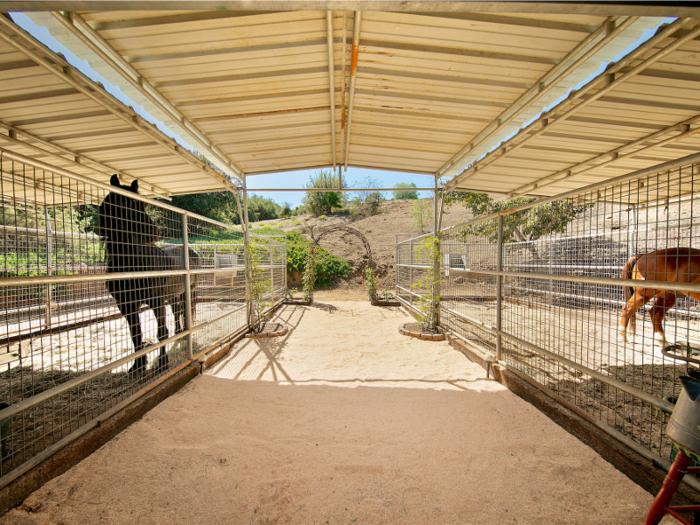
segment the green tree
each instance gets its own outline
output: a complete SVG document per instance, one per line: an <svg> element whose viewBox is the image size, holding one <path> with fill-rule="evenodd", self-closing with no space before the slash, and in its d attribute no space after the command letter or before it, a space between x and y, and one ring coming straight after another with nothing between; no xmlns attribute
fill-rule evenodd
<svg viewBox="0 0 700 525"><path fill-rule="evenodd" d="M343 200L340 192L314 192L308 191L303 199L305 210L315 216L330 214L334 208L338 208L342 207ZM330 188L334 188L338 187L338 177L329 170L319 170L316 174L311 176L305 187L309 189Z"/></svg>
<svg viewBox="0 0 700 525"><path fill-rule="evenodd" d="M418 229L421 234L426 233L432 227L433 221L432 201L429 199L419 199L411 205L410 209L412 217L412 221L415 228Z"/></svg>
<svg viewBox="0 0 700 525"><path fill-rule="evenodd" d="M503 242L522 241L533 241L550 234L565 232L568 224L586 209L590 208L592 204L577 205L573 200L566 200L552 202L524 210L503 215ZM474 217L505 211L533 202L537 199L521 197L509 200L496 200L484 193L462 192L451 192L446 195L445 202L448 206L457 202L473 212ZM459 231L463 238L469 235L485 236L492 242L496 242L498 238L497 219L487 221L468 226ZM529 248L535 258L539 258L534 246L530 245Z"/></svg>
<svg viewBox="0 0 700 525"><path fill-rule="evenodd" d="M239 224L240 222L235 194L229 191L216 192L173 196L171 204L175 206L197 214L229 224Z"/></svg>
<svg viewBox="0 0 700 525"><path fill-rule="evenodd" d="M278 218L281 210L280 206L270 199L257 195L250 195L248 199L248 210L249 220L252 222L269 220Z"/></svg>
<svg viewBox="0 0 700 525"><path fill-rule="evenodd" d="M358 210L366 215L373 216L379 213L383 201L385 200L381 192L377 191L366 191L362 192L357 192L352 204L358 209ZM369 176L359 184L365 188L379 188L379 182L375 179Z"/></svg>
<svg viewBox="0 0 700 525"><path fill-rule="evenodd" d="M419 199L418 192L414 190L412 191L403 191L395 190L392 192L394 200L402 200L400 199L410 200ZM415 183L399 183L394 186L398 189L405 188L415 188L417 187Z"/></svg>

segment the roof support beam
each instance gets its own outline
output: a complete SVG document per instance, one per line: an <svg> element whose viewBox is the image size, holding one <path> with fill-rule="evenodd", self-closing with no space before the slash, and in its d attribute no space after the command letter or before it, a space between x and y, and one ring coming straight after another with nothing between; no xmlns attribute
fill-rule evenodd
<svg viewBox="0 0 700 525"><path fill-rule="evenodd" d="M172 131L193 139L193 145L202 151L211 161L217 165L229 175L242 179L244 175L242 170L238 167L190 121L164 96L130 64L78 14L70 11L62 13L53 11L51 15L85 45L87 46L137 91L164 113L168 115L178 128Z"/></svg>
<svg viewBox="0 0 700 525"><path fill-rule="evenodd" d="M592 16L628 15L649 16L700 16L700 10L691 3L675 2L646 2L642 1L620 2L588 2L508 1L498 0L476 1L452 0L410 0L406 1L388 0L259 0L253 3L248 0L172 0L165 2L161 0L114 0L109 2L109 10L189 10L205 10L250 11L252 4L257 10L282 11L307 10L366 10L396 12L448 12L505 13L509 14L528 13L578 14ZM2 8L7 11L43 11L56 7L67 9L99 11L105 9L105 0L4 0Z"/></svg>
<svg viewBox="0 0 700 525"><path fill-rule="evenodd" d="M341 90L342 94L341 99L341 128L340 155L341 165L338 169L338 184L339 188L342 188L342 164L344 157L344 148L346 129L346 93L347 89L346 72L347 44L347 12L343 10L342 27L342 45L341 50L342 54L341 67Z"/></svg>
<svg viewBox="0 0 700 525"><path fill-rule="evenodd" d="M334 41L333 18L333 14L331 11L327 11L327 35L328 57L329 88L330 92L330 108L331 124L332 146L332 155L333 169L335 172L336 164L336 133L335 110L335 84L334 79L335 75L334 56Z"/></svg>
<svg viewBox="0 0 700 525"><path fill-rule="evenodd" d="M594 102L624 82L633 77L687 42L700 36L700 28L696 27L681 38L677 38L652 56L630 69L622 71L689 22L696 22L696 19L684 18L675 21L639 47L616 63L600 76L570 95L567 99L521 131L516 135L459 175L447 183L446 188L454 189L477 172L510 154L546 132L554 126L563 122L580 110Z"/></svg>
<svg viewBox="0 0 700 525"><path fill-rule="evenodd" d="M0 135L0 140L28 148L42 155L52 159L70 163L73 170L77 167L89 169L97 174L108 176L116 172L124 182L130 182L136 178L128 173L95 160L89 157L43 139L6 123L0 121L0 127L9 131L8 136ZM169 198L171 194L167 191L153 184L140 181L140 188L161 198ZM32 142L27 142L18 138L21 134ZM53 148L60 153L56 153L44 148ZM66 155L73 158L68 159L61 155ZM35 145L39 143L42 147Z"/></svg>
<svg viewBox="0 0 700 525"><path fill-rule="evenodd" d="M582 41L555 66L545 73L537 82L506 109L469 144L463 148L438 170L438 176L442 177L451 175L460 168L460 164L475 148L484 143L505 126L513 121L538 100L555 88L560 81L578 68L586 61L617 37L638 19L638 17L630 17L615 27L615 18L611 17L604 22L594 31Z"/></svg>
<svg viewBox="0 0 700 525"><path fill-rule="evenodd" d="M102 88L87 78L80 72L69 64L62 56L55 54L36 41L7 18L0 16L0 39L32 60L37 64L80 92L107 111L147 137L160 145L168 151L194 167L207 176L216 180L231 191L237 191L237 187L232 182L222 175L203 163L188 151L179 146L175 141L164 135L154 126L139 116L131 109L118 102Z"/></svg>
<svg viewBox="0 0 700 525"><path fill-rule="evenodd" d="M359 50L360 31L361 23L361 11L356 11L354 15L352 50L349 96L347 122L346 128L344 169L347 171L349 155L349 150L353 109L355 88Z"/></svg>
<svg viewBox="0 0 700 525"><path fill-rule="evenodd" d="M529 191L540 190L544 187L591 171L652 150L700 133L700 129L691 130L690 125L700 120L700 115L691 118L629 143L544 177L535 182L526 184L508 193L508 197L513 197L525 194ZM678 133L653 144L646 143L661 138L670 133ZM639 148L625 153L628 148ZM600 163L591 166L595 161Z"/></svg>

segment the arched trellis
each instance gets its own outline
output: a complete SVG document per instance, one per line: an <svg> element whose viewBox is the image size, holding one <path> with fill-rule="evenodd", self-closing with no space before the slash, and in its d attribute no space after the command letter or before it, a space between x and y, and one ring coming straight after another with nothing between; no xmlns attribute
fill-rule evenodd
<svg viewBox="0 0 700 525"><path fill-rule="evenodd" d="M315 244L320 246L320 241L327 235L332 233L341 232L354 235L361 240L366 250L368 258L367 266L373 267L372 254L370 244L364 235L356 229L345 226L336 226L328 229L324 231L315 238L313 234L313 230L311 230L311 236Z"/></svg>

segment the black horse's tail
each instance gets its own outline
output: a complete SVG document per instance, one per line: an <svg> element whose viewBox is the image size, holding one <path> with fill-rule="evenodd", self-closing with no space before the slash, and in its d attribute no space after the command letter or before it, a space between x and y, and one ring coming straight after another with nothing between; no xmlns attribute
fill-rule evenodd
<svg viewBox="0 0 700 525"><path fill-rule="evenodd" d="M621 279L631 279L633 270L637 262L643 255L642 254L631 257L624 266L621 272ZM634 293L634 288L630 286L624 286L623 289L624 293L625 301L627 301L631 298Z"/></svg>

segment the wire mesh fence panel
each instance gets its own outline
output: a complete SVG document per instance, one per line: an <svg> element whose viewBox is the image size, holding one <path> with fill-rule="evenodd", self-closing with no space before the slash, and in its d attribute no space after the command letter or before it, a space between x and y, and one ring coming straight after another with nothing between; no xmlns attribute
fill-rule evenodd
<svg viewBox="0 0 700 525"><path fill-rule="evenodd" d="M497 219L477 220L442 236L441 325L484 351L498 353L501 360L655 455L668 460L672 448L663 431L681 387L679 377L695 370L700 362L700 254L696 231L699 223L698 166L692 163L581 191L570 198L530 204L502 216L502 268L499 272ZM397 237L397 287L416 291L416 277L410 273L409 246L422 243L422 238ZM502 290L499 302L498 283L500 275Z"/></svg>
<svg viewBox="0 0 700 525"><path fill-rule="evenodd" d="M110 185L88 182L61 169L51 172L17 161L0 149L0 240L0 417L1 438L0 485L10 481L37 458L48 454L63 440L69 438L162 379L247 326L245 239L240 230L138 195L138 183L121 181L114 175ZM254 237L255 244L264 247L266 273L270 282L270 306L284 298L286 285L286 245L283 238Z"/></svg>

